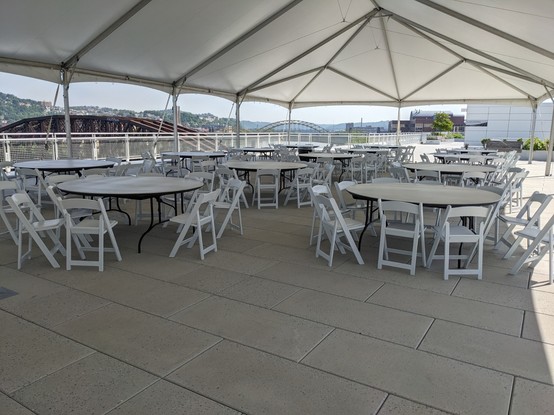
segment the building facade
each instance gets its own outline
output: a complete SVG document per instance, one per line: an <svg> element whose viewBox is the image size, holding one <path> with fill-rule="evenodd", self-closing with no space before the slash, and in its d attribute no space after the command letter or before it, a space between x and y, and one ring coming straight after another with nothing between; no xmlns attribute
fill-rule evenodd
<svg viewBox="0 0 554 415"><path fill-rule="evenodd" d="M410 120L401 120L401 132L433 132L433 123L436 112L432 111L425 111L418 110L410 112ZM464 132L465 126L465 119L464 115L455 115L451 112L445 111L437 111L446 113L454 124L452 132ZM389 121L389 132L396 132L397 125L397 121Z"/></svg>
<svg viewBox="0 0 554 415"><path fill-rule="evenodd" d="M515 140L522 138L524 141L529 138L532 131L532 122L533 116L531 107L500 105L468 105L467 108L465 138L465 143L472 146L481 145L481 139L486 138L500 140ZM553 106L552 102L546 102L538 106L537 111L534 136L544 140L549 139L552 119Z"/></svg>

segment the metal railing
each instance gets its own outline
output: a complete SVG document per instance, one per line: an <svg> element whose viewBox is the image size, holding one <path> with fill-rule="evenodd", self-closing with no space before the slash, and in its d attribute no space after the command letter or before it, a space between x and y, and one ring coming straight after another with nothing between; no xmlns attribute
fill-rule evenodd
<svg viewBox="0 0 554 415"><path fill-rule="evenodd" d="M326 145L340 146L401 144L406 145L424 142L427 133L380 134L340 133L291 133L290 138L284 132L264 132L262 133L241 133L239 141L234 133L197 133L179 134L179 151L215 151L227 148L240 147L264 147L276 144L302 144L307 143L318 144L322 147ZM104 159L111 156L119 157L128 161L142 158L142 153L147 150L158 157L163 151L174 151L174 134L138 133L72 133L72 157L83 159ZM51 135L31 133L0 133L0 161L15 161L38 159L59 159L68 158L67 144L65 134L61 133Z"/></svg>

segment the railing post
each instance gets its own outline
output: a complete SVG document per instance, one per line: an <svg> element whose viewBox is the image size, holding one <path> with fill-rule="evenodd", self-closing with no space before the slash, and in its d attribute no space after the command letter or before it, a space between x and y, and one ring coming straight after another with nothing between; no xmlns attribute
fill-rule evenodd
<svg viewBox="0 0 554 415"><path fill-rule="evenodd" d="M125 146L125 158L127 163L130 162L130 151L129 138L128 134L125 134L124 138Z"/></svg>
<svg viewBox="0 0 554 415"><path fill-rule="evenodd" d="M59 152L57 136L56 133L53 137L54 144L52 154L52 159L56 160L59 159Z"/></svg>
<svg viewBox="0 0 554 415"><path fill-rule="evenodd" d="M92 156L93 160L97 160L98 158L98 150L99 144L95 134L92 134L92 138L91 142L92 148Z"/></svg>

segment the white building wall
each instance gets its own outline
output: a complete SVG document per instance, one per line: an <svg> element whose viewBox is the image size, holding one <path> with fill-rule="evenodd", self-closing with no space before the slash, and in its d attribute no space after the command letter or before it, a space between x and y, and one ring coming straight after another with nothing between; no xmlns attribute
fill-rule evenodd
<svg viewBox="0 0 554 415"><path fill-rule="evenodd" d="M520 138L526 139L529 138L531 131L532 111L531 107L522 107L498 105L467 105L465 137L465 143L471 146L476 146L480 145L483 138L516 140ZM535 129L535 136L544 140L550 138L550 129L552 117L553 106L552 102L546 102L537 107L537 115ZM477 126L485 122L487 126Z"/></svg>

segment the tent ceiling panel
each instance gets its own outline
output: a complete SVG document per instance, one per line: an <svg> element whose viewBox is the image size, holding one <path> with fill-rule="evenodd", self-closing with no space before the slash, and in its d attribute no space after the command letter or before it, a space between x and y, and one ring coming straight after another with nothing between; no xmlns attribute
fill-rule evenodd
<svg viewBox="0 0 554 415"><path fill-rule="evenodd" d="M305 101L312 102L323 101L323 97L327 96L330 102L338 103L343 101L353 103L367 103L373 101L389 101L390 104L397 104L394 100L389 97L378 92L372 89L351 81L331 71L325 71L322 75L316 78L302 93L297 100L301 102Z"/></svg>
<svg viewBox="0 0 554 415"><path fill-rule="evenodd" d="M438 98L447 94L452 98L484 100L488 98L496 100L508 99L517 95L515 90L500 81L496 80L485 73L467 64L462 64L454 70L444 75L427 86L423 89L413 94L408 99L436 101ZM527 99L526 95L519 93L519 99Z"/></svg>
<svg viewBox="0 0 554 415"><path fill-rule="evenodd" d="M128 0L91 2L63 0L47 1L20 0L3 4L0 18L0 70L58 82L60 66L74 56L78 56L72 82L100 81L132 83L168 91L175 82L185 79L182 92L209 93L231 99L239 93L247 92L246 101L255 99L285 105L294 100L295 107L341 103L364 103L378 105L417 105L428 103L513 101L528 97L542 97L546 93L543 84L554 90L554 8L551 0L371 0L235 0Z"/></svg>
<svg viewBox="0 0 554 415"><path fill-rule="evenodd" d="M135 4L136 0L123 0L115 2L108 0L100 0L92 2L69 2L65 0L52 0L47 2L28 0L19 0L2 4L2 15L0 19L0 56L7 56L18 59L37 60L44 62L59 63L65 60L87 43L89 39L109 26L118 16L123 14Z"/></svg>

